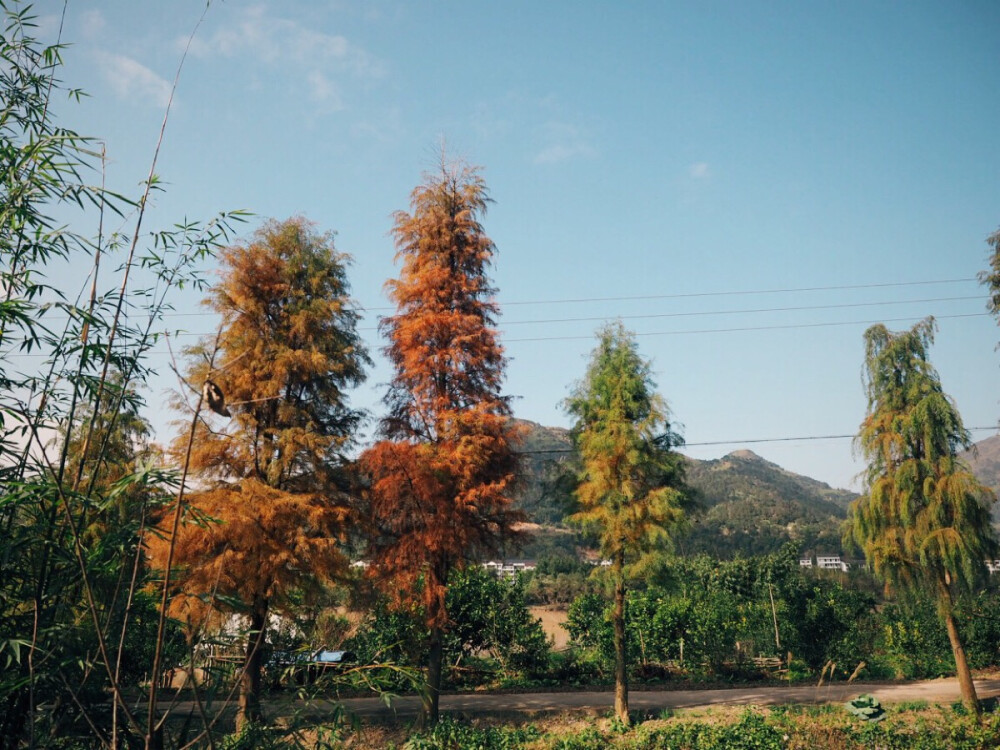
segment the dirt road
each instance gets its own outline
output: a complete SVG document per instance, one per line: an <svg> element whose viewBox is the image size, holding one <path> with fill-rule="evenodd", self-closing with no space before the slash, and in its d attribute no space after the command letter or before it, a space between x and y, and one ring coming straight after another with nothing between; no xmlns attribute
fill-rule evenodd
<svg viewBox="0 0 1000 750"><path fill-rule="evenodd" d="M756 705L842 702L863 693L871 693L884 703L924 700L930 703L948 704L961 699L956 679L939 679L902 684L835 683L818 688L814 686L772 687L695 690L630 691L629 702L632 710L656 712L666 709L707 707L717 705ZM533 714L558 711L608 711L613 703L613 692L520 693L516 694L447 694L440 696L441 713L465 715L504 714ZM348 712L362 718L410 718L416 715L420 706L419 697L403 696L394 699L388 708L379 698L348 699L341 703ZM1000 696L1000 679L975 680L980 699ZM324 706L316 705L317 713L323 713Z"/></svg>

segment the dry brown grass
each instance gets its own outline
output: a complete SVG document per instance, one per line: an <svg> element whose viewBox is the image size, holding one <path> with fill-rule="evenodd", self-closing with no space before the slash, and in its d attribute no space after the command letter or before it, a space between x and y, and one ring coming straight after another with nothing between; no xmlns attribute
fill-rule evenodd
<svg viewBox="0 0 1000 750"><path fill-rule="evenodd" d="M554 650L562 650L568 647L569 640L569 632L562 626L566 623L568 614L565 608L553 606L530 606L529 611L532 617L540 619L543 631L552 642Z"/></svg>

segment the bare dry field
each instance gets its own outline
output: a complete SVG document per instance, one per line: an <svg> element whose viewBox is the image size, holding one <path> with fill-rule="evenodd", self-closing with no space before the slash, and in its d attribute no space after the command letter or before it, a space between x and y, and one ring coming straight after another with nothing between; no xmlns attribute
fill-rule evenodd
<svg viewBox="0 0 1000 750"><path fill-rule="evenodd" d="M567 619L567 609L550 606L532 606L528 608L532 617L540 619L543 630L552 642L554 650L563 650L568 646L569 636L568 632L563 626Z"/></svg>

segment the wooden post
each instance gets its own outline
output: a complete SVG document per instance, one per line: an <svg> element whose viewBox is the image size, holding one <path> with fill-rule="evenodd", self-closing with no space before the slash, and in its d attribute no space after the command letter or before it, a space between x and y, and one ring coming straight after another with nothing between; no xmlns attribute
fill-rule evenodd
<svg viewBox="0 0 1000 750"><path fill-rule="evenodd" d="M769 581L768 586L769 595L773 618L775 639L776 647L779 653L780 653L781 648L776 610L773 595L772 586Z"/></svg>

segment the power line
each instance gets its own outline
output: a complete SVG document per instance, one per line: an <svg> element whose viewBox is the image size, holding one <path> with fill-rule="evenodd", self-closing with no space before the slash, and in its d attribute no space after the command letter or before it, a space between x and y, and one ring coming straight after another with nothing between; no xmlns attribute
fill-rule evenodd
<svg viewBox="0 0 1000 750"><path fill-rule="evenodd" d="M882 323L894 323L912 321L916 316L876 320L789 324L708 329L647 332L636 332L634 336L660 336L762 331L861 325L872 325ZM593 334L588 335L541 337L509 338L503 339L504 343L550 341L590 340L594 338ZM933 316L936 320L980 317L990 316L989 312Z"/></svg>
<svg viewBox="0 0 1000 750"><path fill-rule="evenodd" d="M737 445L786 442L802 442L828 440L854 439L857 434L834 434L830 435L818 435L770 438L754 438L748 439L686 442L679 448L727 445ZM519 453L526 455L564 454L575 452L575 448L558 448L554 449L542 449L519 451ZM969 432L990 431L999 431L1000 427L995 425L988 427L970 427L966 428Z"/></svg>
<svg viewBox="0 0 1000 750"><path fill-rule="evenodd" d="M693 329L668 331L638 332L633 335L639 337L712 334L719 333L750 332L772 330L786 330L878 324L908 322L923 315L875 320L863 320L811 323L782 324L725 328ZM512 343L583 340L593 340L593 334L585 335L511 338L502 338L503 344ZM990 316L988 312L944 315L935 315L935 320L972 318ZM5 355L9 358L46 358L50 354L21 354L12 352ZM167 350L154 349L146 352L151 355L168 354ZM199 336L205 334L186 333L172 334L172 336Z"/></svg>
<svg viewBox="0 0 1000 750"><path fill-rule="evenodd" d="M618 301L634 301L726 296L780 294L787 293L854 290L959 283L978 281L977 277L966 277L964 278L901 282L890 282L869 284L824 286L707 292L678 293L651 295L550 299L515 301L500 303L501 307L548 304L571 304ZM369 311L391 310L396 308L388 307L371 307L365 309Z"/></svg>
<svg viewBox="0 0 1000 750"><path fill-rule="evenodd" d="M626 296L550 299L545 299L498 302L501 308L506 307L532 305L573 304L618 301L643 301L650 300L737 296L829 291L839 291L936 285L957 283L978 282L976 277L902 282L889 282L869 284L820 286L810 287L740 290ZM200 317L218 315L214 312L166 312L162 317ZM360 312L395 311L395 307L368 307L361 305Z"/></svg>
<svg viewBox="0 0 1000 750"><path fill-rule="evenodd" d="M502 321L502 327L510 326L578 322L598 322L612 319L629 320L730 315L742 315L781 312L797 312L817 310L849 309L867 307L891 306L976 300L988 301L988 295L979 295L898 300L882 300L870 302L844 303L821 305L809 305L763 308L752 308L729 310L692 311L616 316L592 316L510 321ZM211 335L215 332L188 332L184 331L172 335L189 337ZM378 331L376 326L362 326L357 331Z"/></svg>
<svg viewBox="0 0 1000 750"><path fill-rule="evenodd" d="M518 325L575 322L592 322L616 318L624 320L726 315L837 309L880 306L976 300L988 300L988 295L979 294L965 296L867 302L796 306L731 310L693 311L617 316L580 317L507 321L503 321L503 326ZM361 330L377 330L369 328Z"/></svg>

